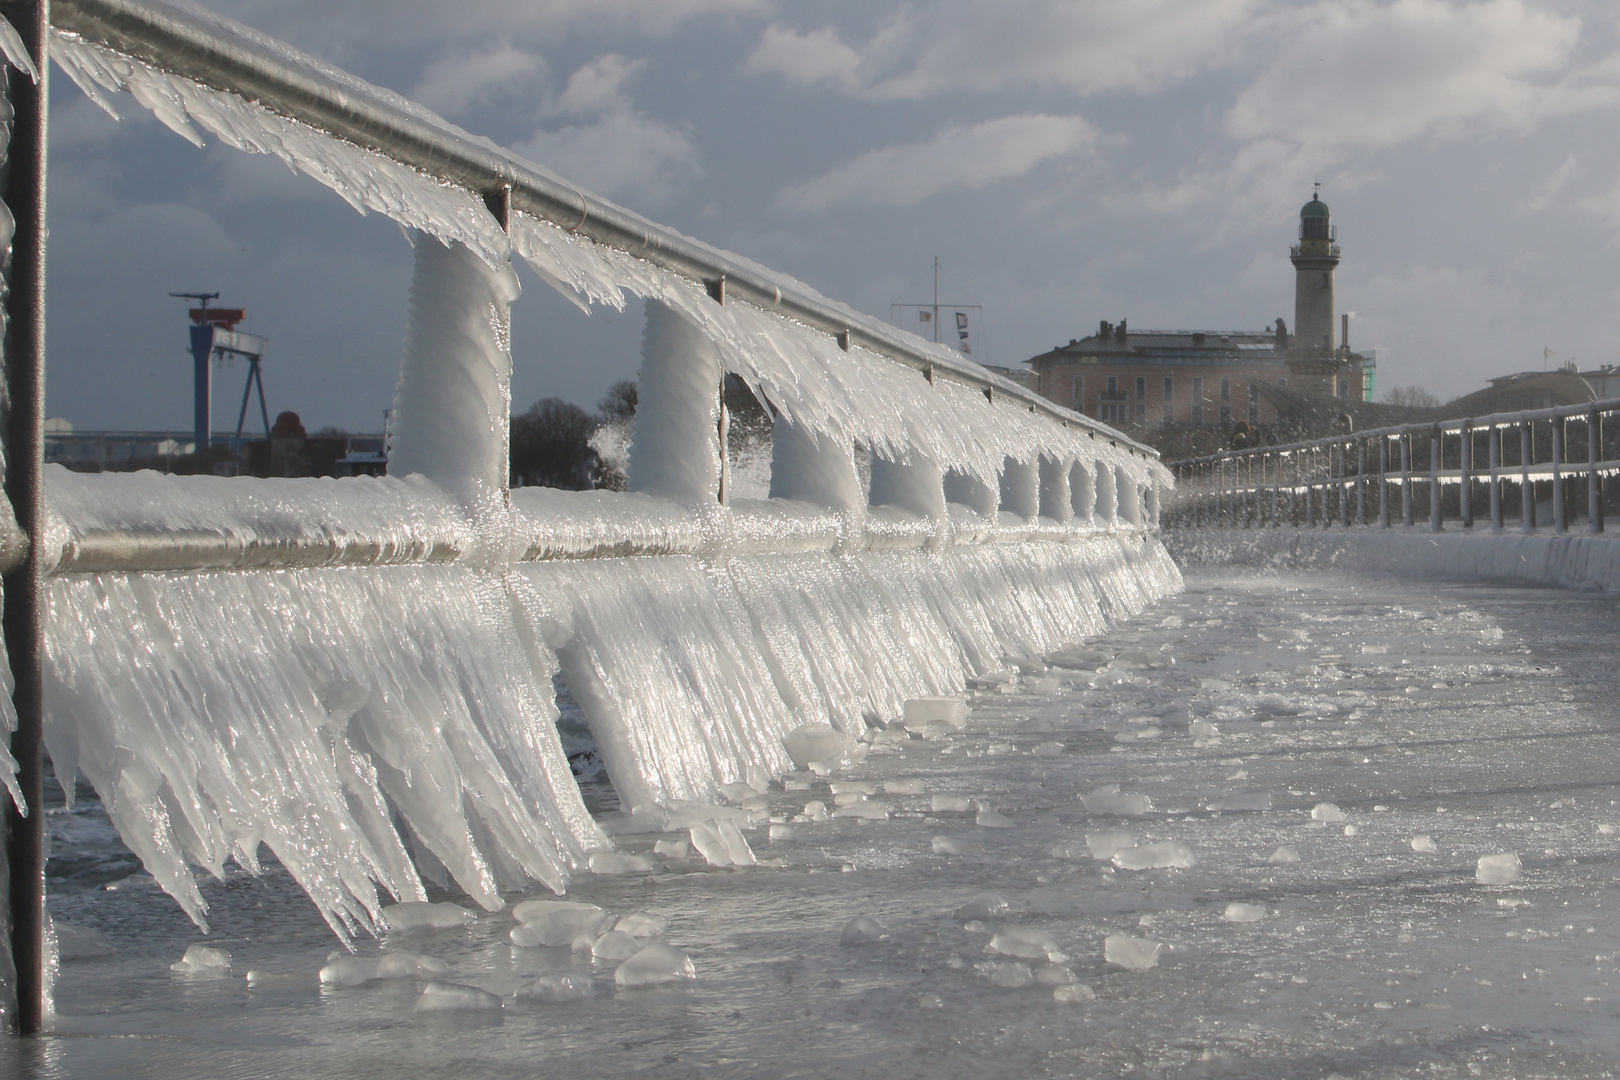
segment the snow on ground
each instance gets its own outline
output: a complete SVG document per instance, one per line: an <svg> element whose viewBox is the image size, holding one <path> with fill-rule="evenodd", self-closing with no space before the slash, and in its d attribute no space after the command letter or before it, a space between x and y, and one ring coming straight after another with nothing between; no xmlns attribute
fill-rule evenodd
<svg viewBox="0 0 1620 1080"><path fill-rule="evenodd" d="M796 773L744 808L758 865L714 870L656 834L618 839L652 869L583 880L566 899L603 908L575 948L516 946L511 932L546 908L477 916L468 926L400 933L360 947L364 959L400 953L395 977L322 986L334 939L284 871L203 882L216 932L205 940L143 875L102 884L89 868L121 865L91 802L56 816L65 877L53 880L55 917L108 943L62 965L56 1036L0 1042L0 1072L25 1077L399 1076L736 1077L1598 1077L1620 1070L1620 924L1615 924L1620 705L1610 596L1348 576L1193 570L1186 589L1104 638L1063 651L1061 667L980 681L965 728L883 733L865 762L828 777ZM615 984L614 968L635 950L656 946L637 966L667 979L643 990ZM229 952L229 970L171 971L190 945Z"/></svg>

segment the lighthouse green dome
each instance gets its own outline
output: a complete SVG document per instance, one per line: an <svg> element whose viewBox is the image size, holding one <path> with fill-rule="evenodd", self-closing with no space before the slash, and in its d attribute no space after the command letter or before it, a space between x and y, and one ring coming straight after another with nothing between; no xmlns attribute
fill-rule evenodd
<svg viewBox="0 0 1620 1080"><path fill-rule="evenodd" d="M1329 207L1318 198L1314 198L1302 207L1300 214L1301 218L1326 218L1330 217Z"/></svg>

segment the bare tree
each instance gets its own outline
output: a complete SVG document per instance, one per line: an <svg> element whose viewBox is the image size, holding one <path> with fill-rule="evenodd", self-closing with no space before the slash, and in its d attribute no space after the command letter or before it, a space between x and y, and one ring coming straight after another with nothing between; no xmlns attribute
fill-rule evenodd
<svg viewBox="0 0 1620 1080"><path fill-rule="evenodd" d="M1439 399L1422 387L1412 385L1392 387L1381 396L1385 404L1415 408L1437 408L1441 403Z"/></svg>
<svg viewBox="0 0 1620 1080"><path fill-rule="evenodd" d="M639 399L638 384L632 380L623 380L611 385L598 404L598 414L601 420L605 422L628 420L635 415Z"/></svg>
<svg viewBox="0 0 1620 1080"><path fill-rule="evenodd" d="M598 422L577 405L552 397L536 402L523 414L511 419L510 468L513 482L578 490L591 488L596 456L588 442Z"/></svg>

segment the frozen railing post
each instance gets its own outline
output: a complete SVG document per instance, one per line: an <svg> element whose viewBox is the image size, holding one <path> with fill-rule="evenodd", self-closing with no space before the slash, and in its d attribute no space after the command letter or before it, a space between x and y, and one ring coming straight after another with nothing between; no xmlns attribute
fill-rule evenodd
<svg viewBox="0 0 1620 1080"><path fill-rule="evenodd" d="M628 489L692 504L719 502L722 476L722 453L718 434L721 417L720 385L723 372L715 342L690 320L662 302L647 301L637 412L633 425L628 472Z"/></svg>
<svg viewBox="0 0 1620 1080"><path fill-rule="evenodd" d="M1005 459L1000 478L1000 509L1027 520L1035 520L1039 511L1039 487L1036 462L1032 461L1018 461L1010 457Z"/></svg>
<svg viewBox="0 0 1620 1080"><path fill-rule="evenodd" d="M10 741L27 817L6 800L6 917L9 944L0 960L0 993L13 1000L0 1000L0 1007L22 1035L39 1032L45 1023L45 825L43 801L43 660L46 611L42 535L45 511L42 487L44 384L47 99L49 0L6 4L3 10L36 63L33 77L7 67L10 140L6 150L4 200L16 227L3 246L10 248L5 315L5 493L11 507L1 508L5 564L3 625L7 654L15 684L16 730ZM29 543L25 555L15 539L18 525Z"/></svg>
<svg viewBox="0 0 1620 1080"><path fill-rule="evenodd" d="M858 521L865 508L851 447L835 440L829 435L819 435L779 414L774 420L769 497L799 500L850 515Z"/></svg>
<svg viewBox="0 0 1620 1080"><path fill-rule="evenodd" d="M390 474L419 473L455 494L480 521L494 521L508 507L509 433L511 405L510 303L517 298L520 286L509 264L493 267L461 243L446 245L431 236L416 237L406 341L394 409Z"/></svg>

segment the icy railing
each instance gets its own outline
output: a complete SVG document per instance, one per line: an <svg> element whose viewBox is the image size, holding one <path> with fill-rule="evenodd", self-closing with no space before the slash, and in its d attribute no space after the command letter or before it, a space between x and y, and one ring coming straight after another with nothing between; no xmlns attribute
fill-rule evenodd
<svg viewBox="0 0 1620 1080"><path fill-rule="evenodd" d="M1605 517L1620 497L1608 480L1620 474L1620 433L1604 421L1620 410L1620 398L1575 405L1367 430L1288 446L1263 446L1170 463L1178 483L1162 514L1166 528L1367 525L1390 528L1396 517L1407 528L1422 520L1435 532L1450 522L1469 529L1476 525L1476 507L1486 507L1490 527L1500 531L1510 523L1527 532L1546 526L1561 534L1582 523L1591 533L1603 533Z"/></svg>
<svg viewBox="0 0 1620 1080"><path fill-rule="evenodd" d="M274 154L365 211L381 211L417 233L389 479L235 480L46 472L49 520L36 541L50 573L46 739L57 768L82 767L128 845L201 926L207 912L190 867L219 873L228 858L255 869L262 843L303 886L341 938L386 922L381 897L423 899L424 880L456 885L485 907L536 884L558 890L612 843L586 811L558 733L554 678L577 698L625 811L614 828L677 829L748 820L721 798L787 769L786 736L811 724L850 754L911 697L961 692L966 680L1091 636L1178 585L1179 575L1153 534L1170 476L1152 451L918 339L836 305L799 283L635 217L392 95L197 8L122 0L56 0L52 58L109 112L123 92L189 140L202 129L243 152ZM648 312L627 494L507 490L511 304L518 296L514 253L584 307L644 296ZM738 375L775 417L767 498L734 499L720 384Z"/></svg>

